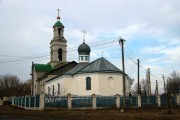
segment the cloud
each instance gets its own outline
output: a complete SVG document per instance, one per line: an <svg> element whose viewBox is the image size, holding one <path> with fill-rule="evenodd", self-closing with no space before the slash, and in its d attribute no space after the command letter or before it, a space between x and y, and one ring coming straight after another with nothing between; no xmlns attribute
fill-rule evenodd
<svg viewBox="0 0 180 120"><path fill-rule="evenodd" d="M131 0L107 0L93 0L89 1L85 0L79 0L72 4L72 0L56 0L52 1L46 0L13 0L15 1L7 0L2 0L0 3L0 38L1 42L0 47L0 55L5 55L14 56L12 55L20 56L47 55L47 57L33 60L38 63L45 63L49 61L49 52L50 42L53 37L53 29L52 27L56 21L57 13L56 9L60 8L60 13L61 21L65 27L65 38L67 39L68 51L75 49L74 51L68 52L68 61L74 60L78 61L78 54L76 49L82 42L82 35L81 31L85 29L87 32L86 39L86 43L90 45L90 46L94 44L117 40L115 43L92 47L91 60L94 60L102 56L102 52L104 52L104 56L111 62L120 68L121 68L121 54L120 47L118 43L118 40L120 36L126 40L125 45L125 54L130 57L135 61L138 57L144 68L151 67L153 72L160 78L162 72L169 74L174 69L180 69L177 67L180 63L178 59L180 56L178 52L180 47L180 29L180 11L179 6L180 2L179 0L167 1L161 0L157 1ZM8 71L22 77L22 79L26 79L30 77L29 75L32 59L28 61L24 61L13 64L13 69L7 64L1 64L0 71L2 75ZM137 65L126 57L126 67L128 74L136 79L136 71ZM143 69L141 72L142 78L146 75ZM10 58L1 57L0 56L0 61ZM128 55L126 51L133 53Z"/></svg>

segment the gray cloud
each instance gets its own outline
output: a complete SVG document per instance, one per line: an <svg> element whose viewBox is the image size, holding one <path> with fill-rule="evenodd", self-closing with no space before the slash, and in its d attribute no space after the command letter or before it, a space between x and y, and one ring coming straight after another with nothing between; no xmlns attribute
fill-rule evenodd
<svg viewBox="0 0 180 120"><path fill-rule="evenodd" d="M164 56L156 57L161 60L168 56L172 57L179 56L178 50L179 44L180 11L179 7L180 1L176 0L171 1L169 0L121 0L80 0L76 1L68 0L52 0L54 1L46 0L2 0L0 3L0 38L1 42L0 47L0 55L19 56L46 55L47 57L39 59L24 61L13 64L12 63L4 64L0 64L0 73L3 74L8 72L11 73L16 74L23 79L29 78L31 62L32 60L40 63L44 63L48 62L49 44L53 36L53 31L52 26L56 21L57 11L56 13L57 8L60 8L61 21L65 26L65 36L68 41L68 48L76 48L82 41L82 36L81 32L84 28L88 33L86 39L87 43L89 44L112 39L117 39L120 35L128 41L127 43L137 58L141 58L145 66L145 67L152 66L153 68L158 67L159 69L166 69L155 62L151 65L147 62L147 54L151 55L151 59L155 59L154 54L140 52L142 51L146 51L150 48L154 49L160 46L171 47L154 51L159 53L159 51L163 52ZM119 49L117 44L115 47L101 49L92 51L92 58L101 57L101 52L104 51L104 55L111 56L111 52ZM77 52L72 52L74 53L69 52L68 55L69 60L73 60L69 58L77 58ZM121 68L120 62L116 59L108 59ZM132 73L131 67L127 67L127 72L135 77L136 73ZM0 56L0 61L8 60L9 58ZM135 67L137 66L129 61L130 66ZM121 53L113 54L119 57ZM177 62L171 65L174 66L180 62ZM170 48L176 45L174 50ZM174 70L168 67L169 71ZM157 76L161 76L158 73Z"/></svg>

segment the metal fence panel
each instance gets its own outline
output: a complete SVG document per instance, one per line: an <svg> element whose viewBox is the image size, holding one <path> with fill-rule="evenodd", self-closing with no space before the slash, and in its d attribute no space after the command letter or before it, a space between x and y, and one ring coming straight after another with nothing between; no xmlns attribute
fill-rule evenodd
<svg viewBox="0 0 180 120"><path fill-rule="evenodd" d="M19 101L18 105L21 106L21 97L18 97Z"/></svg>
<svg viewBox="0 0 180 120"><path fill-rule="evenodd" d="M54 107L67 108L67 97L65 96L45 96L45 107Z"/></svg>
<svg viewBox="0 0 180 120"><path fill-rule="evenodd" d="M72 96L72 108L78 108L83 107L81 108L86 107L92 107L92 96Z"/></svg>
<svg viewBox="0 0 180 120"><path fill-rule="evenodd" d="M136 96L126 96L126 106L127 108L134 107L138 107L138 97ZM122 109L124 102L124 97L122 96L120 96L120 106Z"/></svg>
<svg viewBox="0 0 180 120"><path fill-rule="evenodd" d="M170 97L172 98L172 105L176 106L177 104L177 97L175 96Z"/></svg>
<svg viewBox="0 0 180 120"><path fill-rule="evenodd" d="M157 97L155 96L141 96L141 103L142 107L157 107Z"/></svg>
<svg viewBox="0 0 180 120"><path fill-rule="evenodd" d="M164 106L168 106L168 96L164 95L163 95L161 97L160 95L161 103L162 108Z"/></svg>
<svg viewBox="0 0 180 120"><path fill-rule="evenodd" d="M23 97L22 100L22 106L25 106L25 97Z"/></svg>
<svg viewBox="0 0 180 120"><path fill-rule="evenodd" d="M35 98L36 97L32 96L30 98L30 107L34 107L34 104Z"/></svg>
<svg viewBox="0 0 180 120"><path fill-rule="evenodd" d="M99 107L112 107L110 108L115 107L116 107L116 97L114 96L97 96L96 99L96 106Z"/></svg>
<svg viewBox="0 0 180 120"><path fill-rule="evenodd" d="M35 98L35 107L39 107L40 95L36 95Z"/></svg>
<svg viewBox="0 0 180 120"><path fill-rule="evenodd" d="M14 105L18 105L18 98L17 96L15 100L17 101L15 102L16 104Z"/></svg>
<svg viewBox="0 0 180 120"><path fill-rule="evenodd" d="M26 107L29 107L29 97L26 97Z"/></svg>

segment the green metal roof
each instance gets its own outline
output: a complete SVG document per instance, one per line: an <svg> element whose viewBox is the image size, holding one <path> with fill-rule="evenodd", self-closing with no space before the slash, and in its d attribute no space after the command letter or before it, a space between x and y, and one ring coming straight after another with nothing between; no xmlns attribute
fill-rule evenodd
<svg viewBox="0 0 180 120"><path fill-rule="evenodd" d="M57 21L54 25L54 27L60 27L64 25L59 21Z"/></svg>
<svg viewBox="0 0 180 120"><path fill-rule="evenodd" d="M50 64L34 64L35 70L35 71L39 71L48 72L52 70L53 70Z"/></svg>

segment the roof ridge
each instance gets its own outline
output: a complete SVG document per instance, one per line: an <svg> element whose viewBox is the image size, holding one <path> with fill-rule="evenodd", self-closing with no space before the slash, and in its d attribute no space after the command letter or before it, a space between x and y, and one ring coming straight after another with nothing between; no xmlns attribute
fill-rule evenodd
<svg viewBox="0 0 180 120"><path fill-rule="evenodd" d="M85 67L89 66L95 62L101 59L102 57L88 64L83 67L78 71L75 73L77 73L82 70L86 68Z"/></svg>
<svg viewBox="0 0 180 120"><path fill-rule="evenodd" d="M83 69L90 64L87 64L85 65L80 69L73 74L73 75L77 73ZM80 64L81 64L81 63L80 62Z"/></svg>

